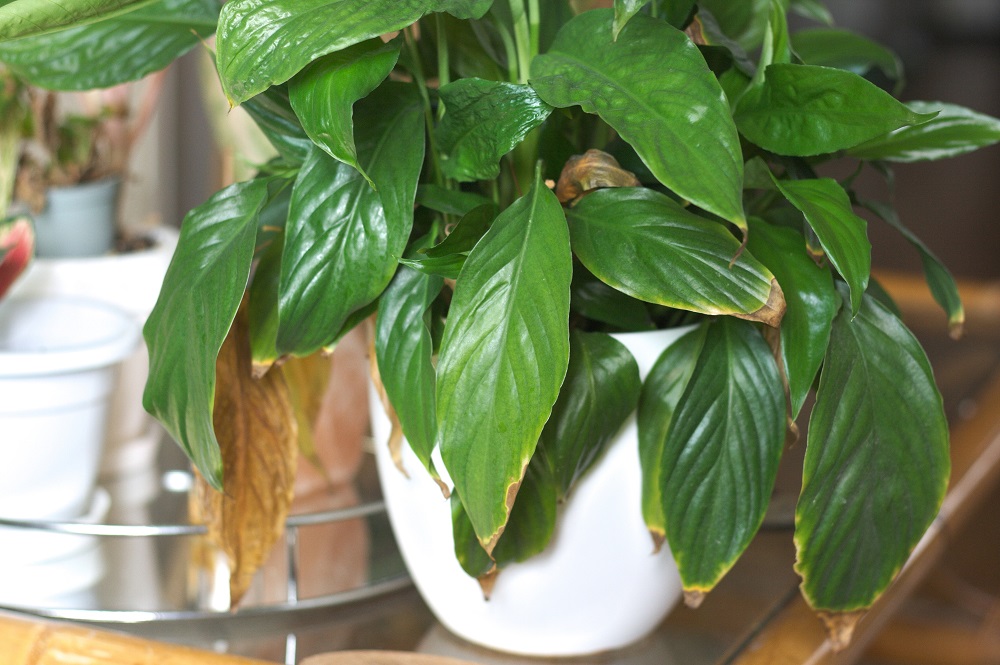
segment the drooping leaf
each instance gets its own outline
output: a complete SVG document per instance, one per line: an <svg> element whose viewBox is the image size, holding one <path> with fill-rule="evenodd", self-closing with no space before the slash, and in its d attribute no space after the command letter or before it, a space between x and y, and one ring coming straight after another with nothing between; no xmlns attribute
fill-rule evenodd
<svg viewBox="0 0 1000 665"><path fill-rule="evenodd" d="M49 0L5 0L0 6L0 40L8 40L45 34L70 26L99 21L128 13L152 3L152 0L65 0L61 2L53 2Z"/></svg>
<svg viewBox="0 0 1000 665"><path fill-rule="evenodd" d="M537 175L533 188L497 218L490 230L474 248L459 276L441 346L437 390L437 445L483 548L491 552L505 525L527 465L564 380L569 357L569 296L572 267L566 223L558 201Z"/></svg>
<svg viewBox="0 0 1000 665"><path fill-rule="evenodd" d="M202 485L196 493L201 501L201 514L207 525L210 540L226 554L230 569L230 605L235 608L249 587L256 571L264 564L282 534L292 500L297 454L297 427L286 384L281 372L272 372L260 379L252 379L247 313L243 307L220 350L217 362L216 408L214 415L215 430L220 446L226 484L224 493Z"/></svg>
<svg viewBox="0 0 1000 665"><path fill-rule="evenodd" d="M533 89L526 85L477 79L460 79L441 88L440 95L445 107L445 113L439 125L437 137L441 158L441 167L447 176L461 182L495 179L500 173L499 160L521 142L527 134L542 123L551 112L551 108L540 99Z"/></svg>
<svg viewBox="0 0 1000 665"><path fill-rule="evenodd" d="M291 164L300 165L306 161L313 144L300 123L291 106L287 86L274 86L246 101L243 107L282 157Z"/></svg>
<svg viewBox="0 0 1000 665"><path fill-rule="evenodd" d="M88 90L107 87L139 79L165 67L214 32L218 15L218 5L210 0L158 0L126 13L94 23L79 25L57 32L0 43L0 59L19 75L38 86L60 90ZM23 0L1 7L0 12L21 5ZM53 6L57 3L43 3Z"/></svg>
<svg viewBox="0 0 1000 665"><path fill-rule="evenodd" d="M891 581L938 512L949 477L948 427L930 366L918 342L901 322L873 299L866 297L857 316L852 319L845 308L835 320L829 349L821 375L816 404L811 415L803 473L803 485L796 512L795 540L798 553L796 569L803 578L802 593L813 608L831 612L849 612L867 608ZM841 295L846 300L845 288L840 286Z"/></svg>
<svg viewBox="0 0 1000 665"><path fill-rule="evenodd" d="M443 287L443 281L440 277L423 274L411 268L401 267L381 298L376 321L375 348L381 382L398 417L403 431L412 449L427 470L433 472L431 456L435 441L436 417L434 404L436 381L432 359L434 351L428 319L430 306Z"/></svg>
<svg viewBox="0 0 1000 665"><path fill-rule="evenodd" d="M663 498L667 540L676 560L689 603L697 603L702 594L709 592L740 556L764 520L785 438L785 405L777 366L766 342L753 325L727 316L709 325L701 351L687 385L675 409L664 444L660 494Z"/></svg>
<svg viewBox="0 0 1000 665"><path fill-rule="evenodd" d="M876 67L897 84L897 90L902 85L904 76L902 63L897 55L885 46L848 30L829 28L819 28L800 31L792 35L791 41L793 49L805 64L836 68L846 70L864 77Z"/></svg>
<svg viewBox="0 0 1000 665"><path fill-rule="evenodd" d="M807 222L818 238L827 258L851 287L851 311L857 313L870 276L871 262L871 246L867 237L867 222L853 212L848 195L836 181L828 178L802 180L774 180L787 200L804 215Z"/></svg>
<svg viewBox="0 0 1000 665"><path fill-rule="evenodd" d="M616 39L612 42L613 9L586 11L564 25L550 51L533 60L530 83L546 103L562 108L579 105L588 113L596 113L628 141L659 181L682 197L736 225L745 225L741 196L743 162L738 138L724 93L697 48L685 34L666 23L640 14L631 19Z"/></svg>
<svg viewBox="0 0 1000 665"><path fill-rule="evenodd" d="M277 349L280 354L306 355L331 344L351 314L372 302L390 281L408 239L412 224L413 204L424 152L424 124L419 99L411 87L401 83L387 83L358 104L358 117L366 120L357 127L356 138L361 165L379 188L375 192L355 169L335 160L317 147L302 167L292 193L280 284Z"/></svg>
<svg viewBox="0 0 1000 665"><path fill-rule="evenodd" d="M849 151L852 156L862 159L907 162L934 160L958 156L1000 142L1000 120L954 104L915 101L906 103L913 112L923 114L938 113L933 119L921 124L896 130L855 147Z"/></svg>
<svg viewBox="0 0 1000 665"><path fill-rule="evenodd" d="M897 213L891 206L872 201L858 201L861 205L874 213L881 219L897 230L919 253L926 280L933 297L946 313L952 337L961 337L965 319L965 314L957 284L952 274L923 241L901 222Z"/></svg>
<svg viewBox="0 0 1000 665"><path fill-rule="evenodd" d="M853 147L897 128L925 122L934 116L914 112L870 82L855 74L844 70L809 65L773 64L767 68L762 85L752 86L743 96L735 108L734 119L741 134L760 147L780 155L807 156L829 153Z"/></svg>
<svg viewBox="0 0 1000 665"><path fill-rule="evenodd" d="M218 66L223 89L233 105L239 104L274 84L287 81L315 59L364 41L408 26L429 12L447 12L459 18L479 18L489 9L493 0L415 0L408 2L393 0L370 0L360 3L349 0L231 0L224 5L219 21L218 40Z"/></svg>
<svg viewBox="0 0 1000 665"><path fill-rule="evenodd" d="M642 470L642 515L658 551L666 538L666 519L664 511L666 500L662 493L661 479L664 472L664 447L675 410L692 375L705 338L706 326L702 325L686 334L669 346L657 360L642 386L637 413L640 463Z"/></svg>
<svg viewBox="0 0 1000 665"><path fill-rule="evenodd" d="M399 55L402 37L398 37L387 44L376 38L361 42L326 56L309 64L301 73L291 80L288 87L290 103L312 141L334 158L357 169L367 178L359 163L354 138L353 104L369 94L384 81L395 65Z"/></svg>
<svg viewBox="0 0 1000 665"><path fill-rule="evenodd" d="M748 252L743 252L730 267L730 262L738 252L740 243L721 225L689 213L667 196L645 188L616 188L594 191L567 212L574 252L583 264L602 281L631 296L645 301L706 314L729 314L777 325L784 310L784 299L773 275Z"/></svg>
<svg viewBox="0 0 1000 665"><path fill-rule="evenodd" d="M634 358L625 346L607 334L572 331L570 338L570 353L567 373L551 416L545 425L538 445L553 474L560 498L566 497L575 483L598 459L626 419L636 409L641 385L638 367Z"/></svg>
<svg viewBox="0 0 1000 665"><path fill-rule="evenodd" d="M216 359L234 318L248 281L257 230L257 219L268 198L268 182L258 179L233 185L224 189L187 215L182 224L178 246L165 275L161 292L144 328L144 336L149 348L150 370L142 405L159 420L192 460L204 478L216 489L222 489L223 466L213 425L216 379Z"/></svg>
<svg viewBox="0 0 1000 665"><path fill-rule="evenodd" d="M827 350L832 322L840 304L829 269L817 265L807 253L803 236L794 230L773 226L764 221L751 217L748 248L756 257L773 270L786 295L787 309L780 328L781 349L789 386L792 410L790 417L795 420L813 383Z"/></svg>

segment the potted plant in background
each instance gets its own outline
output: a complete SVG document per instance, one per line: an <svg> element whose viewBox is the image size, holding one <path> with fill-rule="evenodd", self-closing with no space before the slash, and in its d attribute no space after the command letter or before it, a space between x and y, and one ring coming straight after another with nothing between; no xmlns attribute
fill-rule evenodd
<svg viewBox="0 0 1000 665"><path fill-rule="evenodd" d="M425 516L451 527L451 547L467 574L491 588L494 607L523 561L566 538L558 517L569 510L636 404L641 485L631 513L675 557L688 601L696 605L736 561L762 522L782 449L814 388L795 535L803 593L842 646L858 618L889 584L938 510L948 478L947 427L929 364L871 276L864 208L903 231L924 257L929 286L957 329L963 314L952 277L883 203L859 199L852 175L837 181L818 172L826 161L887 173L886 163L955 156L1000 140L999 121L946 103L901 102L850 69L895 61L883 48L842 30L789 36L787 11L829 21L820 3L778 0L765 3L624 0L587 12L582 3L509 0L427 0L413 3L268 0L230 0L217 16L217 62L224 92L251 113L281 154L253 179L226 188L187 215L159 300L145 328L152 363L144 401L189 454L206 482L242 505L232 511L273 537L287 505L290 412L280 359L330 350L342 335L375 313L374 354L395 422L395 446L404 433L417 460L450 494ZM129 27L184 24L193 7L212 13L214 2L174 2L71 2L56 10L19 0L0 8L0 33L20 54L45 53L67 24L78 42ZM656 330L680 323L696 326L660 354L643 384L633 356L609 332ZM636 635L583 644L562 641L549 617L547 646L476 632L465 636L502 649L571 653L616 646ZM422 581L414 564L418 584L445 625L461 632L466 600L435 600L441 579ZM616 601L575 617L569 632L594 633L623 606ZM229 533L235 568L247 575L240 534ZM467 603L484 603L475 581L465 582ZM512 601L512 619L542 622ZM144 42L122 38L117 48L130 55ZM79 60L81 77L101 64ZM403 553L418 545L401 536Z"/></svg>

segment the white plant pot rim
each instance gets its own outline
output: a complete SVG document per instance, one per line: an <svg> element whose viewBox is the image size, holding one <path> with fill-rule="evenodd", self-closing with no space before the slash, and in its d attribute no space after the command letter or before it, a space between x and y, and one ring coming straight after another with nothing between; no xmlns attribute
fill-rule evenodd
<svg viewBox="0 0 1000 665"><path fill-rule="evenodd" d="M60 297L18 297L0 304L0 318L41 315L39 325L50 325L54 320L73 327L82 315L89 317L95 322L107 326L97 337L50 346L40 343L25 349L10 350L0 346L0 378L47 375L79 372L116 364L129 355L138 343L140 332L133 318L119 308L96 300Z"/></svg>

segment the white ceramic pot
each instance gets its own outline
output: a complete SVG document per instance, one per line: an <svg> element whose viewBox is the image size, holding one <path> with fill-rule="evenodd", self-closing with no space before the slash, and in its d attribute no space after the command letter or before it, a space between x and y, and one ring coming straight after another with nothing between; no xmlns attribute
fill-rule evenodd
<svg viewBox="0 0 1000 665"><path fill-rule="evenodd" d="M638 640L654 630L682 595L679 575L667 546L656 555L641 513L641 477L635 416L631 416L596 465L581 479L560 511L554 538L545 552L523 563L510 565L501 572L489 600L485 601L478 582L466 575L455 559L449 503L405 443L403 460L409 479L396 470L386 446L390 429L377 398L371 399L378 470L394 534L408 568L421 595L444 627L467 640L496 650L535 656L572 656L617 649ZM688 329L615 335L636 356L643 380L662 351ZM437 469L445 470L438 457Z"/></svg>
<svg viewBox="0 0 1000 665"><path fill-rule="evenodd" d="M67 296L92 298L112 305L128 312L141 328L157 300L165 273L177 244L178 231L161 226L150 233L154 245L147 249L123 254L63 259L36 259L13 287L11 295L17 297ZM153 463L162 435L154 420L142 409L141 398L148 373L148 350L142 340L123 362L117 376L112 394L109 418L108 440L101 466L102 475L117 476L148 468Z"/></svg>
<svg viewBox="0 0 1000 665"><path fill-rule="evenodd" d="M104 303L69 298L25 298L0 301L0 457L0 516L27 519L74 519L88 510L96 481L98 465L106 431L108 403L117 364L133 352L140 336L137 324L125 313Z"/></svg>

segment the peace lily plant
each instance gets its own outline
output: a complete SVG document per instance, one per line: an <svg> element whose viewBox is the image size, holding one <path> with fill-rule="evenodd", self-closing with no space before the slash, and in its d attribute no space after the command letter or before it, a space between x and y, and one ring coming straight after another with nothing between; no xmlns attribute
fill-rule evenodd
<svg viewBox="0 0 1000 665"><path fill-rule="evenodd" d="M293 436L280 360L331 350L345 333L371 317L380 380L411 447L433 476L435 448L454 483L456 553L473 577L540 552L552 534L558 506L637 405L644 479L643 514L654 540L669 543L690 601L711 590L744 551L763 521L781 455L812 390L801 495L795 516L796 567L805 599L834 623L868 608L894 578L939 508L949 476L948 428L927 358L871 276L865 214L898 228L922 256L930 288L958 331L964 318L953 279L884 201L863 200L852 187L856 174L871 168L891 183L889 164L955 156L1000 140L999 121L947 103L899 101L864 77L900 84L903 75L896 56L874 42L835 27L818 0L617 0L612 4L552 0L231 0L220 7L214 0L12 0L0 8L1 60L25 77L59 88L110 85L159 69L213 31L220 82L231 103L249 111L280 153L251 180L227 187L188 214L159 301L145 331L153 368L144 399L212 486L235 494L247 468L235 463L257 436ZM650 330L682 322L696 327L663 355L643 386L631 356L607 332ZM855 174L840 181L819 175L824 163L853 164ZM789 35L789 10L815 21L811 29ZM219 357L227 337L240 340L234 361Z"/></svg>

